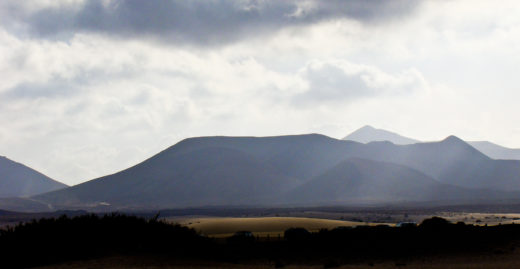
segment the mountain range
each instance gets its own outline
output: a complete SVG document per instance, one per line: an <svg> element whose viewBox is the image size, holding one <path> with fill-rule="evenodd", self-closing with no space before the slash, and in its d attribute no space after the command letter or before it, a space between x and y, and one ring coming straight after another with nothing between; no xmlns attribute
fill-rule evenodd
<svg viewBox="0 0 520 269"><path fill-rule="evenodd" d="M84 209L96 211L154 209L217 206L278 206L367 205L424 202L461 204L482 203L501 203L520 199L520 160L499 160L491 158L466 142L454 136L435 142L421 142L386 131L365 127L340 140L317 134L264 137L198 137L185 139L142 162L125 170L70 187L57 182L27 167L4 158L0 158L1 183L0 209L19 211L44 211L64 209ZM356 142L353 138L365 143Z"/></svg>
<svg viewBox="0 0 520 269"><path fill-rule="evenodd" d="M362 143L366 143L378 141L388 141L400 145L407 145L409 144L420 143L421 141L400 135L396 133L381 129L377 129L371 126L367 125L342 138L346 140L356 141ZM486 155L494 159L516 160L520 160L520 149L514 149L501 146L488 141L468 141L467 143Z"/></svg>
<svg viewBox="0 0 520 269"><path fill-rule="evenodd" d="M375 204L424 201L451 201L455 203L465 203L506 201L520 198L520 161L498 160L491 159L457 137L451 136L441 141L406 145L396 145L390 142L372 142L365 144L359 142L339 140L317 134L270 137L202 137L186 139L131 168L68 188L33 196L33 200L59 208L121 209L170 208L210 206L269 206Z"/></svg>

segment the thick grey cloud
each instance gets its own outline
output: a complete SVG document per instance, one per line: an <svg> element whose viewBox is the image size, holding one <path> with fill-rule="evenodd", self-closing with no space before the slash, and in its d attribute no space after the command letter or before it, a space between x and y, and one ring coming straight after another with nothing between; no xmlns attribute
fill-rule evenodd
<svg viewBox="0 0 520 269"><path fill-rule="evenodd" d="M328 105L330 102L343 103L367 97L384 96L396 96L407 95L426 87L426 83L421 73L415 70L406 70L399 73L393 74L386 73L372 66L360 65L338 60L322 62L316 61L310 63L300 71L300 77L307 82L307 90L294 96L294 103L300 105L314 105L321 104Z"/></svg>
<svg viewBox="0 0 520 269"><path fill-rule="evenodd" d="M94 0L74 5L56 5L33 11L27 11L14 4L9 4L4 15L3 24L9 24L11 29L24 29L27 35L53 39L65 39L82 32L103 34L121 37L147 37L174 42L196 44L215 44L229 42L246 37L261 36L288 26L300 26L331 19L347 18L367 23L375 23L401 17L407 14L417 6L418 0L397 0L393 1L379 0L346 0L320 1L316 0L300 1L270 1L229 0L159 1L119 0L113 1Z"/></svg>

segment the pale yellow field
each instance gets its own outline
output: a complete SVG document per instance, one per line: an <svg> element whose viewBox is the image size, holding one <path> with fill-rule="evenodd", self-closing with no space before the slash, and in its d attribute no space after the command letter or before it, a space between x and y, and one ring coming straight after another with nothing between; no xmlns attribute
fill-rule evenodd
<svg viewBox="0 0 520 269"><path fill-rule="evenodd" d="M520 224L520 214L514 213L471 213L449 212L443 212L438 215L454 223L461 221L467 224L480 225L487 225L512 224Z"/></svg>
<svg viewBox="0 0 520 269"><path fill-rule="evenodd" d="M256 236L268 236L272 237L283 236L284 231L289 228L301 227L313 232L319 231L321 229L330 229L342 226L377 225L373 223L347 221L311 218L289 217L253 217L243 218L203 217L201 218L171 219L169 220L194 229L200 233L208 236L217 237L224 237L232 235L238 231L251 231Z"/></svg>

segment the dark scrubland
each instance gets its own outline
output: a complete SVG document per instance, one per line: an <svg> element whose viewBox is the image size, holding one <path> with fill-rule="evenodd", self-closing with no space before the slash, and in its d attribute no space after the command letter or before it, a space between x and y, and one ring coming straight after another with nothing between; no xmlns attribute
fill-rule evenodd
<svg viewBox="0 0 520 269"><path fill-rule="evenodd" d="M24 268L40 266L71 268L84 264L96 267L91 261L129 260L141 265L133 268L187 268L220 267L224 265L234 265L229 267L243 268L257 266L272 267L311 266L325 268L360 265L367 266L375 265L402 266L414 263L458 257L492 257L487 261L499 261L516 254L516 247L520 241L520 225L513 224L490 226L480 226L468 225L461 222L454 224L442 218L435 217L424 220L419 226L391 227L384 225L375 226L341 227L312 233L297 227L287 230L282 238L257 238L246 232L226 239L213 239L202 236L191 229L158 220L157 216L146 219L141 217L113 214L104 216L84 215L72 217L45 218L2 229L0 233L1 268ZM102 263L97 265L103 267L112 266Z"/></svg>

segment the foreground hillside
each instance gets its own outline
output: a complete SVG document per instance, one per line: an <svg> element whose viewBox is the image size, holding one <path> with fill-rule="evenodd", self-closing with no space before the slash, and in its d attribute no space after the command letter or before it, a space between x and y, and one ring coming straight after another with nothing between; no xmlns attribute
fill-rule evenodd
<svg viewBox="0 0 520 269"><path fill-rule="evenodd" d="M57 208L90 208L95 210L167 208L206 206L267 206L387 203L425 201L450 201L454 203L501 202L520 198L520 161L503 161L491 159L456 137L449 137L442 141L399 146L388 142L379 142L364 144L333 139L325 136L313 134L306 135L271 137L205 137L186 139L143 162L126 170L69 188L35 196L33 199Z"/></svg>
<svg viewBox="0 0 520 269"><path fill-rule="evenodd" d="M409 265L445 266L458 263L466 268L475 268L476 263L500 266L518 265L514 258L519 256L514 247L520 243L520 229L519 225L475 226L462 223L452 224L444 219L435 217L424 220L419 226L411 225L401 227L377 226L340 227L311 233L304 228L289 228L279 238L258 238L249 236L247 232L237 234L224 240L207 238L197 234L191 229L151 219L145 219L113 214L103 216L85 215L72 218L42 219L0 231L0 250L3 256L0 266L7 268L24 268L47 265L51 268L101 268L120 268L125 265L129 268L214 268L230 266L238 268L261 265L260 268L292 266L308 266L312 268L319 266L327 268L345 266L345 268L372 266L399 267Z"/></svg>
<svg viewBox="0 0 520 269"><path fill-rule="evenodd" d="M0 198L5 197L25 197L56 190L66 188L67 185L56 181L22 164L13 161L5 157L0 156Z"/></svg>

